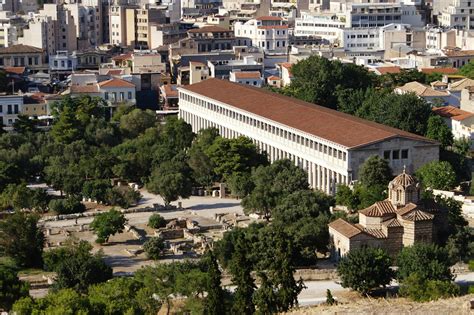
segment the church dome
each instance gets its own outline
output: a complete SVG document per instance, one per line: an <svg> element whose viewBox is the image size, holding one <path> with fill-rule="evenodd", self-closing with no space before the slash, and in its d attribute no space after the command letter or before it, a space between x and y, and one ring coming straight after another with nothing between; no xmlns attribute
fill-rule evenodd
<svg viewBox="0 0 474 315"><path fill-rule="evenodd" d="M404 168L402 173L394 178L390 183L389 186L393 187L397 187L402 186L403 188L407 188L411 186L415 186L416 187L418 183L417 179L411 175L406 173Z"/></svg>

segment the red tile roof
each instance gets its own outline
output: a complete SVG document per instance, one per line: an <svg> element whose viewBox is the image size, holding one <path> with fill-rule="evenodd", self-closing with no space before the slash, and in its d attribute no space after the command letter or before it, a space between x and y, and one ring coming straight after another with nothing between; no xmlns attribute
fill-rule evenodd
<svg viewBox="0 0 474 315"><path fill-rule="evenodd" d="M256 115L299 130L344 146L348 148L354 148L389 139L401 137L424 142L428 144L436 145L437 143L424 137L366 120L334 110L275 93L262 89L212 78L195 84L183 87L181 89L205 96Z"/></svg>
<svg viewBox="0 0 474 315"><path fill-rule="evenodd" d="M192 29L187 32L191 33L215 33L228 32L232 32L231 30L217 26L204 26L204 27L196 29Z"/></svg>
<svg viewBox="0 0 474 315"><path fill-rule="evenodd" d="M258 29L288 29L288 25L268 25L266 26L259 26Z"/></svg>
<svg viewBox="0 0 474 315"><path fill-rule="evenodd" d="M13 45L8 47L4 47L0 48L0 54L15 54L20 53L18 54L31 53L43 53L44 51L43 49L27 45L19 44L15 45Z"/></svg>
<svg viewBox="0 0 474 315"><path fill-rule="evenodd" d="M73 93L99 93L99 90L97 84L94 84L90 85L72 85L70 88L70 92Z"/></svg>
<svg viewBox="0 0 474 315"><path fill-rule="evenodd" d="M134 84L125 80L120 79L116 78L113 78L108 80L100 82L99 85L101 87L111 87L115 88L115 87L119 88L121 87L134 88L135 86Z"/></svg>
<svg viewBox="0 0 474 315"><path fill-rule="evenodd" d="M328 226L348 238L351 238L362 233L363 233L363 231L354 225L340 218L328 224Z"/></svg>
<svg viewBox="0 0 474 315"><path fill-rule="evenodd" d="M437 68L421 68L421 72L427 74L435 73L446 74L456 74L459 70L455 68L447 67L441 67Z"/></svg>
<svg viewBox="0 0 474 315"><path fill-rule="evenodd" d="M4 70L8 73L17 74L19 75L24 73L26 68L24 67L5 67Z"/></svg>
<svg viewBox="0 0 474 315"><path fill-rule="evenodd" d="M257 71L235 71L234 74L236 79L254 79L261 78L261 73Z"/></svg>
<svg viewBox="0 0 474 315"><path fill-rule="evenodd" d="M434 113L440 116L458 121L462 121L463 120L474 116L474 113L468 112L460 109L453 106L443 106L441 107L434 107L432 110Z"/></svg>
<svg viewBox="0 0 474 315"><path fill-rule="evenodd" d="M169 84L166 84L159 88L163 91L162 92L166 98L177 98L178 96L178 91L176 87L176 85Z"/></svg>
<svg viewBox="0 0 474 315"><path fill-rule="evenodd" d="M284 20L280 17L272 16L259 16L261 17L257 17L256 20L265 21L280 21Z"/></svg>
<svg viewBox="0 0 474 315"><path fill-rule="evenodd" d="M375 68L381 75L391 73L400 73L401 69L399 66L386 66L382 67L379 67Z"/></svg>
<svg viewBox="0 0 474 315"><path fill-rule="evenodd" d="M117 56L113 57L112 60L117 61L129 60L131 59L133 54L131 53L126 53L128 54L124 54Z"/></svg>
<svg viewBox="0 0 474 315"><path fill-rule="evenodd" d="M271 81L276 80L274 81L279 80L281 79L277 76L270 76L266 79Z"/></svg>

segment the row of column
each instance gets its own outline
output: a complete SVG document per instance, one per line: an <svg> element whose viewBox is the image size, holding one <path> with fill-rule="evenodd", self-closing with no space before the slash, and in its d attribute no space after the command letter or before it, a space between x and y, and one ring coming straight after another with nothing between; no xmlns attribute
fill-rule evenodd
<svg viewBox="0 0 474 315"><path fill-rule="evenodd" d="M262 151L267 152L270 162L281 159L288 159L294 162L296 166L300 167L307 171L308 175L308 180L310 187L318 189L330 194L335 194L337 184L347 184L347 176L343 175L323 166L317 164L285 151L258 140L251 138L255 145ZM219 133L226 138L234 138L240 136L241 134L233 130L221 125L219 125L206 119L182 110L180 111L180 117L192 125L193 132L198 132L199 130L211 127L215 127L219 129Z"/></svg>

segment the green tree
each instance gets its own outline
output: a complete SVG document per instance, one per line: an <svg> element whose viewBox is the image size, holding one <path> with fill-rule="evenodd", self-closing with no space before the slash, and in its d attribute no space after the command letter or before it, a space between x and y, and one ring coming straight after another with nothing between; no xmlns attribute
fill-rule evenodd
<svg viewBox="0 0 474 315"><path fill-rule="evenodd" d="M70 197L63 199L54 199L49 202L49 209L59 215L66 214L81 213L85 211L86 209L85 205L78 199L74 197L70 196Z"/></svg>
<svg viewBox="0 0 474 315"><path fill-rule="evenodd" d="M435 161L425 164L415 173L425 187L428 187L433 189L448 190L452 189L456 184L456 175L454 170L450 163L443 161Z"/></svg>
<svg viewBox="0 0 474 315"><path fill-rule="evenodd" d="M225 305L223 302L225 298L224 291L221 286L221 272L215 255L212 250L208 250L204 259L206 266L208 276L207 281L206 287L207 295L205 303L206 314L211 315L215 315L226 314Z"/></svg>
<svg viewBox="0 0 474 315"><path fill-rule="evenodd" d="M397 263L398 267L397 276L402 283L411 275L416 273L421 281L433 280L448 281L452 280L453 276L450 270L450 258L446 249L433 244L416 243L415 245L408 247L404 247L399 254L397 258Z"/></svg>
<svg viewBox="0 0 474 315"><path fill-rule="evenodd" d="M262 165L267 165L268 161L265 155L258 152L257 148L249 138L244 137L240 137L232 139L218 137L214 142L207 150L206 153L210 158L214 166L214 172L217 174L218 178L226 180L235 173L250 174L252 168Z"/></svg>
<svg viewBox="0 0 474 315"><path fill-rule="evenodd" d="M80 127L81 129L80 123L76 117L74 112L72 108L68 107L64 107L57 121L53 125L51 129L50 133L54 139L58 142L63 143L70 143L76 140L79 140L81 132Z"/></svg>
<svg viewBox="0 0 474 315"><path fill-rule="evenodd" d="M387 161L378 156L370 156L359 168L359 173L358 178L360 183L366 187L370 187L379 186L387 187L388 183L393 179L392 171Z"/></svg>
<svg viewBox="0 0 474 315"><path fill-rule="evenodd" d="M34 300L29 297L23 298L17 301L13 306L13 311L18 315L41 314L89 314L91 310L87 297L83 296L71 289L65 289L55 292L49 292L45 298Z"/></svg>
<svg viewBox="0 0 474 315"><path fill-rule="evenodd" d="M104 179L96 179L94 180L89 180L85 181L82 190L82 195L86 198L90 198L98 202L106 202L106 197L109 189L113 188L112 187L110 180Z"/></svg>
<svg viewBox="0 0 474 315"><path fill-rule="evenodd" d="M45 238L43 233L37 225L38 220L38 216L31 214L27 214L23 212L17 212L14 214L9 216L4 220L0 220L0 251L7 256L11 257L19 267L39 267L42 263L42 255L44 242Z"/></svg>
<svg viewBox="0 0 474 315"><path fill-rule="evenodd" d="M157 122L155 113L153 111L149 110L133 109L132 111L120 117L120 129L127 137L132 138L136 137L141 134L147 129L155 126Z"/></svg>
<svg viewBox="0 0 474 315"><path fill-rule="evenodd" d="M458 154L462 156L466 156L469 153L471 145L471 140L468 138L461 138L453 141L453 151Z"/></svg>
<svg viewBox="0 0 474 315"><path fill-rule="evenodd" d="M384 287L389 284L394 276L394 272L390 269L391 263L391 259L385 251L379 248L363 247L362 248L349 251L347 255L342 257L337 268L338 273L341 279L342 286L347 288L348 287L361 293L366 294L381 287Z"/></svg>
<svg viewBox="0 0 474 315"><path fill-rule="evenodd" d="M18 117L13 124L13 128L15 132L21 133L24 134L34 132L36 131L36 125L35 120L31 119L27 115L19 114Z"/></svg>
<svg viewBox="0 0 474 315"><path fill-rule="evenodd" d="M91 307L95 314L109 314L113 315L126 314L143 314L145 313L141 306L137 297L139 291L142 289L143 285L133 278L115 278L103 283L93 285L88 288L88 297ZM151 294L149 299L152 299Z"/></svg>
<svg viewBox="0 0 474 315"><path fill-rule="evenodd" d="M462 75L468 77L466 78L474 79L474 62L469 62L460 68L458 73Z"/></svg>
<svg viewBox="0 0 474 315"><path fill-rule="evenodd" d="M158 237L153 237L149 239L144 243L143 248L148 258L155 260L158 260L162 255L163 251L165 248L165 244L162 238Z"/></svg>
<svg viewBox="0 0 474 315"><path fill-rule="evenodd" d="M157 229L162 228L166 226L167 222L160 214L156 213L150 216L148 220L148 226L154 229Z"/></svg>
<svg viewBox="0 0 474 315"><path fill-rule="evenodd" d="M94 254L91 253L92 245L85 241L80 241L78 244L71 241L65 247L51 250L44 254L48 269L52 270L56 272L56 280L52 287L56 290L70 288L82 293L86 292L89 286L95 284L100 283L112 278L112 268L106 265L101 252Z"/></svg>
<svg viewBox="0 0 474 315"><path fill-rule="evenodd" d="M400 287L399 294L402 296L406 296L410 298L415 301L422 302L440 299L441 298L448 298L453 297L459 295L460 291L459 287L454 283L450 281L444 280L425 280L421 279L417 273L413 273L406 278L403 282Z"/></svg>
<svg viewBox="0 0 474 315"><path fill-rule="evenodd" d="M246 213L258 213L268 220L271 216L272 211L281 199L295 191L308 189L307 173L303 170L295 165L288 159L276 161L270 165L257 167L252 173L253 189L248 196L242 200L242 204Z"/></svg>
<svg viewBox="0 0 474 315"><path fill-rule="evenodd" d="M359 117L416 134L422 135L426 134L428 120L432 113L430 104L424 100L419 98L414 94L398 94L385 90L368 90L366 94L363 102L355 114Z"/></svg>
<svg viewBox="0 0 474 315"><path fill-rule="evenodd" d="M438 116L431 116L428 121L426 137L440 142L442 148L450 147L453 143L453 135L450 129L444 121L442 117Z"/></svg>
<svg viewBox="0 0 474 315"><path fill-rule="evenodd" d="M357 210L360 204L361 203L359 198L358 197L357 193L354 193L349 186L342 184L338 184L337 188L336 189L336 197L335 195L336 204L348 207L351 210Z"/></svg>
<svg viewBox="0 0 474 315"><path fill-rule="evenodd" d="M107 212L98 214L94 219L90 225L90 227L94 232L97 236L96 243L101 243L108 242L109 237L118 233L123 233L124 226L127 221L123 214L115 209L112 209Z"/></svg>
<svg viewBox="0 0 474 315"><path fill-rule="evenodd" d="M365 89L373 85L375 76L362 67L351 63L342 63L339 61L332 61L326 58L316 56L312 56L293 65L291 70L293 77L291 84L284 93L306 101L335 109L337 105L337 99L335 91L340 91L350 88L354 90Z"/></svg>
<svg viewBox="0 0 474 315"><path fill-rule="evenodd" d="M192 187L191 172L188 165L186 163L176 160L170 160L162 163L153 171L146 186L151 193L158 194L163 198L166 206L169 206L171 202L177 200L179 197L183 198L187 198L191 195Z"/></svg>
<svg viewBox="0 0 474 315"><path fill-rule="evenodd" d="M337 304L337 302L334 298L330 290L328 288L326 291L326 304L329 305L333 305Z"/></svg>
<svg viewBox="0 0 474 315"><path fill-rule="evenodd" d="M193 172L195 182L200 186L207 187L211 186L216 177L214 170L214 166L209 156L203 151L208 148L200 145L199 138L203 134L200 134L193 144L189 151L189 158L188 162Z"/></svg>
<svg viewBox="0 0 474 315"><path fill-rule="evenodd" d="M253 302L253 295L256 287L253 279L251 275L252 266L247 256L248 254L248 246L241 234L236 240L234 246L234 250L229 266L229 270L232 276L232 282L236 287L234 295L234 300L232 308L232 313L250 315L255 313L255 306Z"/></svg>
<svg viewBox="0 0 474 315"><path fill-rule="evenodd" d="M14 302L19 299L23 297L29 296L29 288L28 284L20 280L17 275L17 272L11 268L1 265L0 266L0 309L6 310L10 310Z"/></svg>
<svg viewBox="0 0 474 315"><path fill-rule="evenodd" d="M126 209L134 205L137 205L140 200L142 196L140 192L128 186L114 186L106 191L105 200L107 204L114 206L119 206Z"/></svg>

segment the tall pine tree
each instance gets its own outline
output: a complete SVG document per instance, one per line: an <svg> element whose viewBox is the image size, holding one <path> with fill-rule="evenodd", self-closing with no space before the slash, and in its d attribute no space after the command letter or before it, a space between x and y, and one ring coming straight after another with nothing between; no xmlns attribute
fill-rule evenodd
<svg viewBox="0 0 474 315"><path fill-rule="evenodd" d="M207 295L206 302L205 314L210 315L218 315L225 314L224 292L221 286L221 272L219 268L218 263L213 251L209 250L207 253L206 262L208 275L207 286Z"/></svg>
<svg viewBox="0 0 474 315"><path fill-rule="evenodd" d="M253 302L253 295L256 287L253 279L251 275L252 269L252 264L247 255L248 249L246 241L243 234L241 234L236 241L234 249L235 249L230 264L229 268L232 275L232 282L236 287L233 300L232 313L242 315L252 315L255 311L255 306Z"/></svg>

